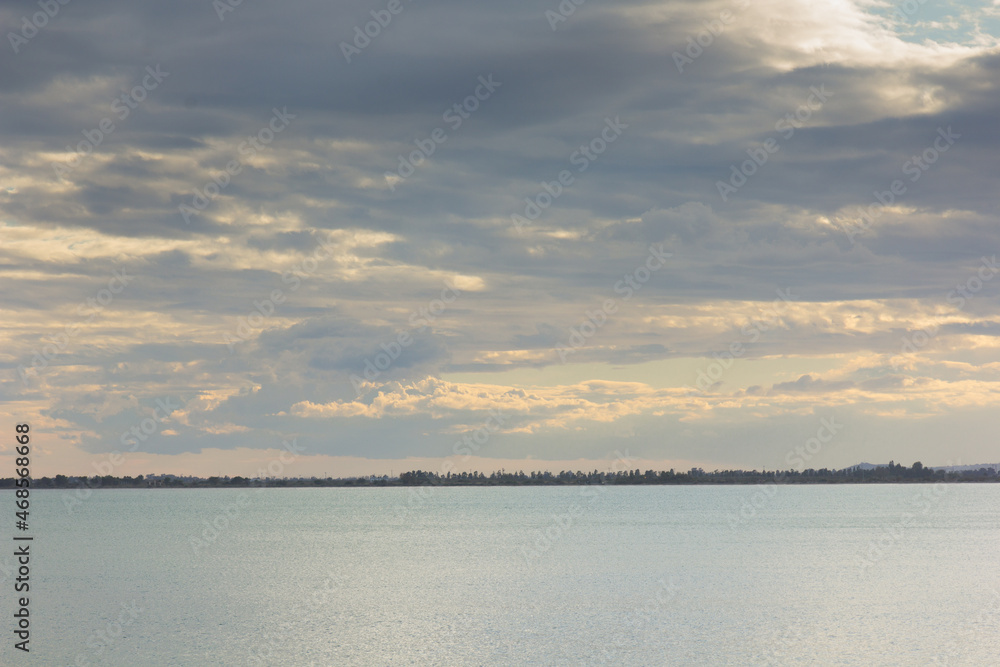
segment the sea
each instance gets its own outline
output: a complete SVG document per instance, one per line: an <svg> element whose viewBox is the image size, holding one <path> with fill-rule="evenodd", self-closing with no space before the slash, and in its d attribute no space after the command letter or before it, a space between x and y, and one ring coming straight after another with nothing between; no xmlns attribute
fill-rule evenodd
<svg viewBox="0 0 1000 667"><path fill-rule="evenodd" d="M278 665L1000 665L1000 484L941 484L854 485L300 488L33 490L28 530L15 530L13 491L0 492L9 514L0 535L8 545L0 559L3 614L0 664L69 666ZM21 596L28 598L29 654L15 648ZM20 566L12 554L29 543L28 592L15 592Z"/></svg>

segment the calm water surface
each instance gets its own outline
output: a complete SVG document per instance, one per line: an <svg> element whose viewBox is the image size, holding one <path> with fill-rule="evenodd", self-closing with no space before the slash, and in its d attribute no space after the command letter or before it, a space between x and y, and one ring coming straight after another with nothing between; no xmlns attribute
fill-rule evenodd
<svg viewBox="0 0 1000 667"><path fill-rule="evenodd" d="M63 490L32 493L31 654L12 656L12 547L0 559L6 626L0 662L39 665L745 665L1000 665L1000 485L785 486L682 487L436 488L419 497L413 489L98 490L69 514ZM13 495L4 491L0 499L9 509L13 523ZM12 545L10 525L2 537Z"/></svg>

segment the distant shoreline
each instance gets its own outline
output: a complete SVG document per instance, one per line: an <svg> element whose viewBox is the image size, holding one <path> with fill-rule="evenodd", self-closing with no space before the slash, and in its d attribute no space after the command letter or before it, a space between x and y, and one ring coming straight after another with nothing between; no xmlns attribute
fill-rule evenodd
<svg viewBox="0 0 1000 667"><path fill-rule="evenodd" d="M443 486L580 486L591 485L664 486L804 484L949 483L1000 483L997 467L957 470L925 468L918 462L909 467L893 464L866 469L858 466L840 470L821 469L760 471L729 470L706 472L696 467L687 472L640 470L604 472L563 471L559 473L543 472L495 472L488 475L478 472L441 474L419 470L402 473L398 477L366 476L345 478L261 477L256 478L215 476L206 478L159 475L130 477L98 476L89 477L60 475L31 479L31 488L37 490L91 488L298 488L361 488ZM0 489L15 489L15 478L0 478Z"/></svg>
<svg viewBox="0 0 1000 667"><path fill-rule="evenodd" d="M539 487L562 488L589 486L602 486L598 484L578 483L556 484L506 484L484 483L456 484L409 484L391 483L387 484L369 483L327 483L315 484L307 480L300 482L296 480L267 480L267 482L241 486L222 484L184 484L173 486L117 485L103 486L93 486L81 484L62 487L33 487L32 491L45 491L74 490L82 487L94 490L139 490L246 489L291 489L314 488L319 489L332 488L355 489L378 488L420 488L430 486L454 488L535 488ZM857 481L839 482L777 483L776 486L810 486L909 485L932 484L983 484L996 483L1000 480L950 480L944 481L910 480L908 481L883 481L863 482ZM710 482L706 483L686 482L663 484L652 484L623 482L604 486L637 487L690 487L745 486L756 485L752 482ZM15 489L7 486L0 486L0 492Z"/></svg>

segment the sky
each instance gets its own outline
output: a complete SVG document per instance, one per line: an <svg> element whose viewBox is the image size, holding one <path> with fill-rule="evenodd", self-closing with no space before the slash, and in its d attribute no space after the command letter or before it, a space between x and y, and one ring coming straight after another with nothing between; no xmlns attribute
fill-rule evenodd
<svg viewBox="0 0 1000 667"><path fill-rule="evenodd" d="M33 474L378 475L411 470L773 469L843 467L863 461L934 465L995 462L1000 384L1000 239L996 169L1000 146L1000 2L751 0L678 2L378 0L336 2L43 0L0 4L0 424L30 423L36 448ZM13 471L13 437L0 439L0 464Z"/></svg>

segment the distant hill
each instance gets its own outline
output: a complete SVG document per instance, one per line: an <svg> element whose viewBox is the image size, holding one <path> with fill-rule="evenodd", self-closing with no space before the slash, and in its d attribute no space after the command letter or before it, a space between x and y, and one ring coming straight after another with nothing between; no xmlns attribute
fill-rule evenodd
<svg viewBox="0 0 1000 667"><path fill-rule="evenodd" d="M863 462L850 467L842 469L847 471L858 470L870 470L874 469L878 467L888 467L888 464L879 464L879 465Z"/></svg>

